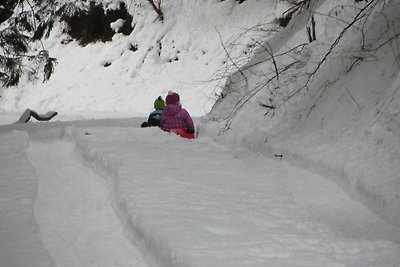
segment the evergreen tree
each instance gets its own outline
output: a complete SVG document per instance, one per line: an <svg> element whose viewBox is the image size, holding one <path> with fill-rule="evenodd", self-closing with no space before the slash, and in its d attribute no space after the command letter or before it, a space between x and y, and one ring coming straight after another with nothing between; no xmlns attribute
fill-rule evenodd
<svg viewBox="0 0 400 267"><path fill-rule="evenodd" d="M52 1L30 0L32 1L18 0L6 0L0 7L0 81L4 87L17 85L23 75L26 74L31 79L37 78L40 73L43 73L43 81L48 80L53 72L56 59L49 56L48 51L41 45L42 49L34 52L29 50L29 45L34 42L39 42L43 37L47 37L52 29L58 8L56 3Z"/></svg>
<svg viewBox="0 0 400 267"><path fill-rule="evenodd" d="M39 75L43 75L43 81L47 81L51 77L56 63L56 59L51 57L41 41L49 36L55 22L62 21L66 23L69 27L64 31L78 41L83 46L89 43L99 41L107 42L112 40L112 36L116 33L110 28L110 23L122 18L125 22L123 26L119 31L123 34L128 35L133 31L132 22L132 17L128 12L125 3L121 0L119 9L115 10L107 10L103 5L90 0L81 1L79 5L74 1L36 0L1 0L4 2L0 6L0 83L6 87L17 85L21 78L25 75L31 80L37 79ZM30 49L33 43L39 44L40 49L33 51Z"/></svg>

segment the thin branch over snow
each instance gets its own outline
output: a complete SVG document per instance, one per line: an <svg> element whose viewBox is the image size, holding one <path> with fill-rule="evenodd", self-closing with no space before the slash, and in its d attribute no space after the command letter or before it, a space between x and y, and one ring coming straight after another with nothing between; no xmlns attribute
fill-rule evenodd
<svg viewBox="0 0 400 267"><path fill-rule="evenodd" d="M307 46L307 44L302 44L288 50L279 54L273 54L272 48L268 43L265 45L258 41L255 43L264 50L270 56L263 60L250 65L246 65L241 69L237 68L239 73L247 82L247 77L244 71L249 70L258 65L266 62L270 62L274 70L274 74L270 73L264 74L267 78L247 92L242 92L243 94L233 107L229 115L225 118L226 122L225 127L220 131L225 131L229 129L234 119L241 108L253 97L275 79L278 80L284 73L287 80L292 75L286 71L295 67L298 68L303 64L313 65L313 63L302 63L293 55L301 55L298 49ZM375 18L371 16L378 7L383 8L379 6L381 0L373 0L366 3L354 16L340 31L335 39L331 42L321 58L316 63L311 72L305 73L306 77L305 81L303 85L298 84L298 88L290 92L289 89L285 97L280 100L280 104L274 105L274 110L279 108L284 105L292 98L304 90L309 88L315 78L316 75L331 56L336 48L350 29L355 28L361 31L362 39L365 40L364 31L369 30L365 28L366 22L370 22ZM382 43L374 49L375 51L387 44L397 40L400 36L400 32L395 32ZM355 64L364 58L355 54L350 67L346 68L346 72L351 71ZM284 61L283 56L293 57L292 62L287 62L283 67L279 67ZM360 52L367 51L371 52L372 50L366 48L363 40ZM363 20L361 28L355 24ZM314 39L316 30L310 30ZM316 25L314 19L311 25ZM396 55L396 59L398 60L399 55ZM303 0L302 4L307 3ZM339 21L345 22L343 19ZM292 74L297 76L300 74ZM385 15L381 13L380 15Z"/></svg>

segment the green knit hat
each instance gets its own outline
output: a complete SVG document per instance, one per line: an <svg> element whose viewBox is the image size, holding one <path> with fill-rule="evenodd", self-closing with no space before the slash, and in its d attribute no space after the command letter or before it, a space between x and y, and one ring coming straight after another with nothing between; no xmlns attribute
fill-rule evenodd
<svg viewBox="0 0 400 267"><path fill-rule="evenodd" d="M164 101L160 95L154 102L154 108L157 110L163 110L165 105Z"/></svg>

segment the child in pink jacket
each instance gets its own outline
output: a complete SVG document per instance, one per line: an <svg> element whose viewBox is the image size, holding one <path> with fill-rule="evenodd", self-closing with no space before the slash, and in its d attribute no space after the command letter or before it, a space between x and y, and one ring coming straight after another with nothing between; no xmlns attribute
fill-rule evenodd
<svg viewBox="0 0 400 267"><path fill-rule="evenodd" d="M190 134L194 134L195 131L193 121L189 114L185 109L181 107L180 102L180 98L178 94L174 92L170 91L166 98L166 106L165 106L161 116L161 126L162 130L167 131L171 131L182 130L186 133Z"/></svg>

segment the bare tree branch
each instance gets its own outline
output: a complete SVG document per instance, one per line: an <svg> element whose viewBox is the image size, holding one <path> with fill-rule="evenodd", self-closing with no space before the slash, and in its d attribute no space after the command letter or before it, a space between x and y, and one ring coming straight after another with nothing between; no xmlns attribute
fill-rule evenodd
<svg viewBox="0 0 400 267"><path fill-rule="evenodd" d="M275 60L273 53L272 48L269 44L270 43L267 43L268 47L268 48L261 44L260 42L256 41L256 43L260 45L260 46L264 48L271 57L275 70L276 74L276 78L278 81L279 77L279 73L276 61Z"/></svg>
<svg viewBox="0 0 400 267"><path fill-rule="evenodd" d="M158 19L159 17L162 22L163 20L163 16L164 16L162 11L161 8L161 4L159 1L158 5L153 1L155 0L147 0L156 12L158 15Z"/></svg>
<svg viewBox="0 0 400 267"><path fill-rule="evenodd" d="M236 63L232 58L230 54L227 50L222 40L222 37L219 31L218 30L217 28L216 30L219 35L220 39L220 41L221 45L226 53L226 54L231 62L243 77L245 80L247 84L248 82L247 78L239 67Z"/></svg>

